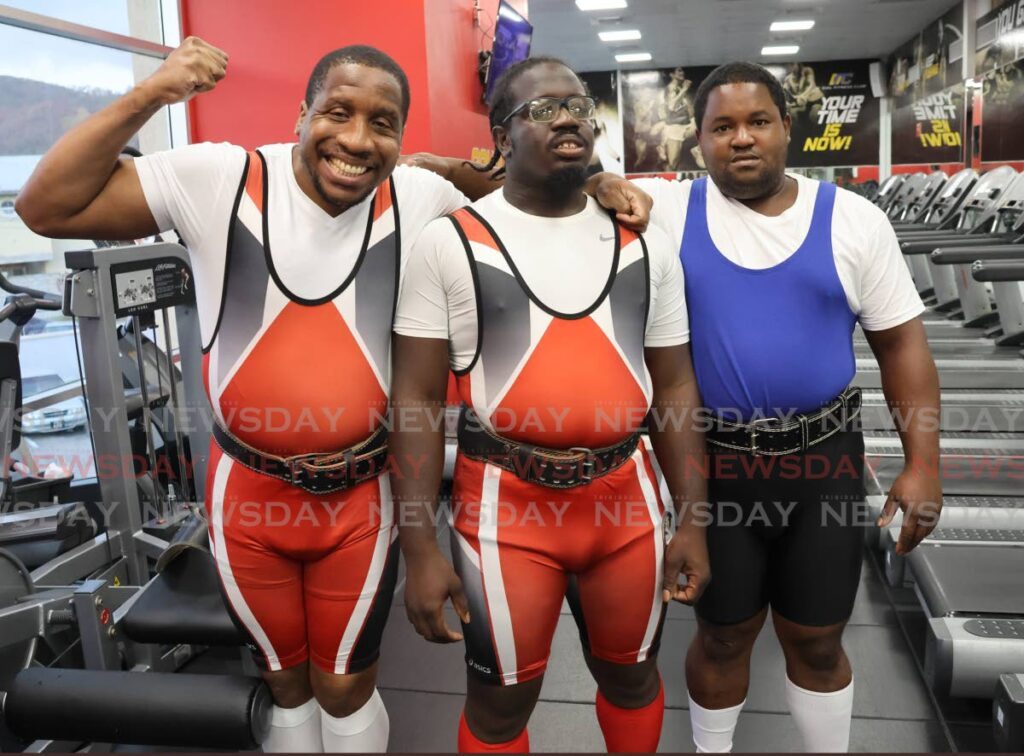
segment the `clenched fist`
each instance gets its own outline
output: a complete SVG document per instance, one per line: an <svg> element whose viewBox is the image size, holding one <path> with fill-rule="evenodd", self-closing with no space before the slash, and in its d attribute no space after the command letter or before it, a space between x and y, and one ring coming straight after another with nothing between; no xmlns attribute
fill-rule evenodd
<svg viewBox="0 0 1024 756"><path fill-rule="evenodd" d="M212 90L225 75L229 56L223 51L209 44L197 37L190 37L184 40L180 46L173 51L155 73L147 79L142 84L161 105L168 105L187 101L196 94Z"/></svg>

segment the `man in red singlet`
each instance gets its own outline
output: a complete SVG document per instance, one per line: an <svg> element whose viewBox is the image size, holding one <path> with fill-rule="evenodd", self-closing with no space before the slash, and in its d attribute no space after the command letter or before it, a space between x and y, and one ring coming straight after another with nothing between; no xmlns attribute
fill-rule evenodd
<svg viewBox="0 0 1024 756"><path fill-rule="evenodd" d="M504 189L428 226L414 248L396 315L394 409L401 420L392 433L396 506L401 508L400 538L408 569L405 607L418 632L432 642L466 641L469 689L457 741L462 752L528 750L527 722L537 700L562 602L567 594L581 634L587 662L598 684L597 714L609 751L654 751L659 739L665 701L655 662L667 598L693 603L709 577L703 529L688 504L704 499L704 479L687 473L686 458L703 459L703 439L688 420L701 403L690 362L682 270L672 246L660 231L643 238L620 225L582 192L593 145L593 101L574 72L554 58L533 58L511 67L497 85L490 116L494 140L508 168ZM443 403L448 369L454 370L464 404L452 501L452 565L440 554L433 531L444 438L429 419ZM666 546L664 522L669 491L681 515L679 529ZM463 621L462 635L447 627L441 610L449 596ZM649 440L638 433L645 416L653 408Z"/></svg>

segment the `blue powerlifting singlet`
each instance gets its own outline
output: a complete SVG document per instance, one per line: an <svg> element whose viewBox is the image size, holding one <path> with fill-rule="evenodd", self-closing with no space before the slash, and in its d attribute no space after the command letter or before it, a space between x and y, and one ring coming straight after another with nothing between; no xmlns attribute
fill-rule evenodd
<svg viewBox="0 0 1024 756"><path fill-rule="evenodd" d="M856 371L852 335L857 316L851 311L835 266L830 228L837 187L827 183L819 183L810 229L800 248L784 261L768 269L747 269L726 258L712 242L707 223L707 178L692 182L680 255L684 271L694 367L705 405L727 419L745 420L813 410L832 400L848 386Z"/></svg>

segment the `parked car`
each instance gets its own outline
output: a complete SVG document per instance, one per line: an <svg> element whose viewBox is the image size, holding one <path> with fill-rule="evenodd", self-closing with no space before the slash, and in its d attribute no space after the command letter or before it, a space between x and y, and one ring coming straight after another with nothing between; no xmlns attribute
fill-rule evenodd
<svg viewBox="0 0 1024 756"><path fill-rule="evenodd" d="M86 427L87 415L85 405L82 397L73 397L45 407L23 413L21 420L22 433L27 434L49 433L72 430ZM22 382L23 401L29 400L35 396L64 386L66 382L56 374L46 374L43 375L23 377Z"/></svg>

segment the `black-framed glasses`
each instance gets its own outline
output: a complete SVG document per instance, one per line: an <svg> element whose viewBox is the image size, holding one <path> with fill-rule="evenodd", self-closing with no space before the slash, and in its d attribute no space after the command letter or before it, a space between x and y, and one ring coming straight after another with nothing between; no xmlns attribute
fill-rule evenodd
<svg viewBox="0 0 1024 756"><path fill-rule="evenodd" d="M547 123L556 120L560 111L564 107L572 117L578 120L585 120L593 118L596 111L596 102L593 97L585 95L573 95L563 98L543 97L524 102L512 110L500 123L505 124L513 117L525 109L530 120L539 123Z"/></svg>

